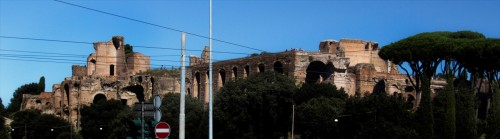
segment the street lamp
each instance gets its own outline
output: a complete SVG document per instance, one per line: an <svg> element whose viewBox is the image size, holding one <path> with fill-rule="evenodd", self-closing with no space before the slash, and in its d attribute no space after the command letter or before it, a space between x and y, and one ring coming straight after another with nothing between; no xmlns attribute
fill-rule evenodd
<svg viewBox="0 0 500 139"><path fill-rule="evenodd" d="M338 122L338 119L336 118L333 120L336 122Z"/></svg>
<svg viewBox="0 0 500 139"><path fill-rule="evenodd" d="M52 128L49 130L52 132L55 130Z"/></svg>
<svg viewBox="0 0 500 139"><path fill-rule="evenodd" d="M98 129L102 131L104 129L101 127Z"/></svg>

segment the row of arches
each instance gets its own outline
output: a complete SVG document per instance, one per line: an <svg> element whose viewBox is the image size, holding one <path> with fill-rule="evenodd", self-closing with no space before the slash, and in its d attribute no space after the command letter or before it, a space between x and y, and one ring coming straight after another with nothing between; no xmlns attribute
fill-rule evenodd
<svg viewBox="0 0 500 139"><path fill-rule="evenodd" d="M217 87L222 87L226 82L228 78L226 77L231 77L229 79L245 78L249 76L251 72L252 73L250 65L246 64L241 70L238 66L233 66L230 70L230 75L228 76L227 73L226 69L224 68L219 69L216 73L217 82L216 83ZM204 76L199 72L195 72L194 74L193 89L193 93L191 93L191 89L189 87L187 90L188 95L191 95L200 98L204 97L202 93L201 95L202 90L204 90L204 92L208 92L208 81L209 71L207 71L205 76ZM274 72L280 73L284 74L284 68L282 62L276 60L273 64L273 68ZM255 69L257 73L261 73L266 71L266 67L265 64L261 63L257 65ZM241 75L239 74L242 73Z"/></svg>

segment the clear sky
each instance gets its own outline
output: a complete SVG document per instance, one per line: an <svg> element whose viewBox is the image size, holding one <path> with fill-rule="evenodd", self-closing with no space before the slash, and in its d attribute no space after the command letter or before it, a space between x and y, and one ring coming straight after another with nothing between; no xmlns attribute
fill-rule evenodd
<svg viewBox="0 0 500 139"><path fill-rule="evenodd" d="M413 0L296 0L213 0L213 38L271 52L278 52L293 48L301 48L307 51L318 51L319 42L328 39L352 38L378 42L382 46L421 32L470 30L484 33L487 37L500 38L500 1L488 0L479 1L473 0L449 0L437 1L425 0L421 1ZM167 48L180 48L180 32L174 31L97 12L50 0L0 0L0 37L0 75L0 95L4 105L8 104L15 89L24 84L38 81L41 76L46 77L46 91L52 91L52 85L63 81L65 77L71 77L71 65L85 63L86 57L93 52L92 44L82 44L12 39L4 37L17 37L86 42L109 41L113 35L125 36L125 43L137 46L147 46ZM111 13L118 15L200 35L208 36L209 6L208 0L145 0L141 1L123 0L63 0L67 2ZM168 67L179 66L181 62L169 62L180 60L180 56L167 56L180 54L180 50L150 49L135 46L134 51L152 56L151 67L155 68L164 65ZM212 50L246 54L214 53L214 60L222 60L247 56L252 53L261 53L259 51L214 41ZM201 50L208 43L208 39L187 34L187 49ZM200 55L200 51L188 51L188 55Z"/></svg>

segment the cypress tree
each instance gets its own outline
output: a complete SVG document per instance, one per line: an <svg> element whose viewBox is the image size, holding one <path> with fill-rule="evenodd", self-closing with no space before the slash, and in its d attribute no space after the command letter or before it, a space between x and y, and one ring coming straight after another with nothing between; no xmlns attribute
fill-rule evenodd
<svg viewBox="0 0 500 139"><path fill-rule="evenodd" d="M496 139L500 138L500 90L497 84L495 84L494 87L494 92L492 95L492 100L491 107L489 111L488 116L486 120L487 121L486 138L489 139Z"/></svg>
<svg viewBox="0 0 500 139"><path fill-rule="evenodd" d="M45 92L45 77L43 76L41 76L38 84L39 88L39 92L37 93L44 92Z"/></svg>

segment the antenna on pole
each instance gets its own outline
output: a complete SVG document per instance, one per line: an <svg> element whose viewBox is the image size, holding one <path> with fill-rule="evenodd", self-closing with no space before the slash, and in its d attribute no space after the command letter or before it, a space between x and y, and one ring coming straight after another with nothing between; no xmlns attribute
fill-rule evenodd
<svg viewBox="0 0 500 139"><path fill-rule="evenodd" d="M209 139L213 139L213 107L212 109L213 105L212 99L213 101L212 84L212 58L213 60L212 51L212 0L208 0L210 1L209 4L209 26Z"/></svg>

